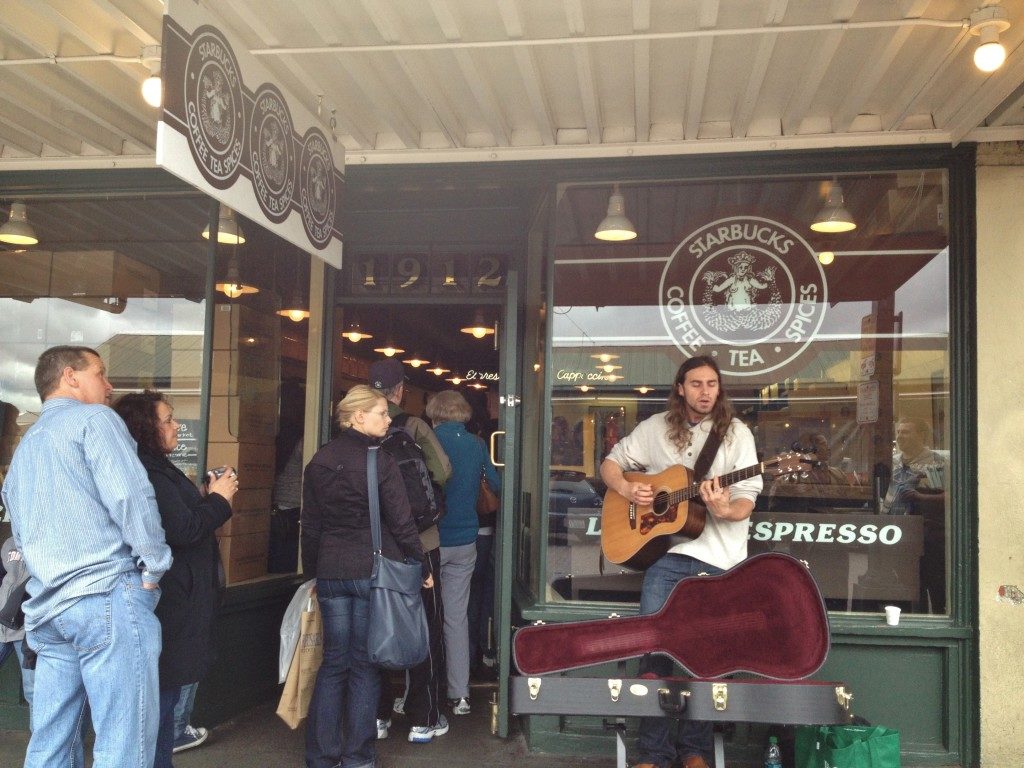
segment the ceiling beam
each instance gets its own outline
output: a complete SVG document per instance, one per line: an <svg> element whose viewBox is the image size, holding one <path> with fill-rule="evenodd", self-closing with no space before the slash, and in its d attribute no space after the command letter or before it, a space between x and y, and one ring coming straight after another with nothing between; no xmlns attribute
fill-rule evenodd
<svg viewBox="0 0 1024 768"><path fill-rule="evenodd" d="M477 66L469 50L460 48L453 51L453 55L466 83L473 95L493 136L497 146L509 146L511 142L511 131L498 101L489 85ZM450 42L461 41L461 29L447 0L428 0L433 14L446 40Z"/></svg>
<svg viewBox="0 0 1024 768"><path fill-rule="evenodd" d="M27 102L34 101L25 95L15 97L16 101L12 101L4 95L0 95L0 114L7 125L15 126L37 137L52 148L69 155L81 154L81 141L71 134L53 123L45 114L41 115L33 111L23 108ZM4 90L4 84L0 83L0 91Z"/></svg>
<svg viewBox="0 0 1024 768"><path fill-rule="evenodd" d="M123 139L116 133L100 125L89 117L71 109L56 107L53 112L53 119L59 125L77 135L87 144L96 149L111 155L120 155L123 150Z"/></svg>
<svg viewBox="0 0 1024 768"><path fill-rule="evenodd" d="M896 130L912 112L919 99L931 89L937 81L957 58L972 38L968 30L962 30L945 49L937 48L920 62L906 85L891 103L892 107L882 115L882 129L887 131Z"/></svg>
<svg viewBox="0 0 1024 768"><path fill-rule="evenodd" d="M698 139L707 86L714 40L712 37L700 37L697 41L691 64L686 111L684 121L684 137L688 140ZM719 0L702 0L699 11L698 20L700 29L713 29L718 21Z"/></svg>
<svg viewBox="0 0 1024 768"><path fill-rule="evenodd" d="M404 75L406 86L415 91L430 108L437 120L439 126L453 148L466 145L466 130L422 57L417 60L413 53L395 52L395 59ZM392 7L376 0L361 0L362 7L380 35L386 42L396 43L407 37L408 33Z"/></svg>
<svg viewBox="0 0 1024 768"><path fill-rule="evenodd" d="M115 25L126 31L141 42L143 46L161 44L163 19L163 12L154 12L154 4L150 2L130 2L130 0L89 0L95 11L104 15ZM64 0L72 2L79 2L79 0ZM130 6L127 11L124 6Z"/></svg>
<svg viewBox="0 0 1024 768"><path fill-rule="evenodd" d="M553 145L556 140L550 111L534 51L525 47L513 48L513 54L531 109L542 144ZM520 12L516 0L498 0L497 5L507 36L511 39L522 39L524 35L524 28Z"/></svg>
<svg viewBox="0 0 1024 768"><path fill-rule="evenodd" d="M571 46L572 48L585 123L590 144L600 144L602 140L601 119L596 83L589 46L584 44ZM563 0L570 36L581 37L586 34L586 24L582 0Z"/></svg>
<svg viewBox="0 0 1024 768"><path fill-rule="evenodd" d="M736 114L733 119L731 135L735 137L746 137L776 44L778 40L778 35L767 35L761 37L754 55L744 91L738 101ZM788 0L771 0L765 19L765 27L779 25L786 12Z"/></svg>
<svg viewBox="0 0 1024 768"><path fill-rule="evenodd" d="M948 128L951 138L951 143L955 145L962 141L972 129L983 125L988 116L1014 94L1024 80L1024 51L1018 49L1007 60L1003 67L985 78L984 83L974 91L965 88L963 97L955 101L951 99L944 104L942 110L936 115L938 128Z"/></svg>
<svg viewBox="0 0 1024 768"><path fill-rule="evenodd" d="M914 31L912 27L898 27L889 33L885 32L879 33L882 37L866 55L858 76L854 80L854 88L845 94L839 111L833 119L833 131L844 133L848 131L851 125L890 68L892 63ZM905 16L913 18L923 15L930 0L916 0L906 11Z"/></svg>
<svg viewBox="0 0 1024 768"><path fill-rule="evenodd" d="M650 113L651 65L650 40L639 40L634 43L633 50L634 76L634 135L637 142L649 142L651 121ZM650 28L650 0L633 0L632 20L634 32L647 32Z"/></svg>
<svg viewBox="0 0 1024 768"><path fill-rule="evenodd" d="M39 139L26 133L18 127L7 122L4 113L0 112L0 144L12 146L27 154L38 157L42 155L43 144Z"/></svg>

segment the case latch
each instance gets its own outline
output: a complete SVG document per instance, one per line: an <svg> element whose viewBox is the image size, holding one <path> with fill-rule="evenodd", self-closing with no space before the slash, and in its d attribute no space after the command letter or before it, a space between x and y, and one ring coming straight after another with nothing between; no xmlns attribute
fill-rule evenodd
<svg viewBox="0 0 1024 768"><path fill-rule="evenodd" d="M528 680L528 688L530 699L534 701L538 698L543 679L539 677L530 677Z"/></svg>
<svg viewBox="0 0 1024 768"><path fill-rule="evenodd" d="M622 679L609 679L607 682L612 702L618 702L621 693L622 685Z"/></svg>
<svg viewBox="0 0 1024 768"><path fill-rule="evenodd" d="M712 686L712 700L716 711L725 711L727 708L728 692L728 685L725 683L714 683Z"/></svg>
<svg viewBox="0 0 1024 768"><path fill-rule="evenodd" d="M845 711L849 712L853 694L847 691L844 685L840 685L835 688L837 702Z"/></svg>

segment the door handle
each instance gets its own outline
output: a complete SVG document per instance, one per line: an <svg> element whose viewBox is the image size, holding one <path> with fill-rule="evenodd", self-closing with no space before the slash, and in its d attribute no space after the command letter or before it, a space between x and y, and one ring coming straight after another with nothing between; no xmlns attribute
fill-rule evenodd
<svg viewBox="0 0 1024 768"><path fill-rule="evenodd" d="M489 445L490 457L492 464L496 467L504 467L505 463L499 463L496 458L496 437L499 435L505 435L506 431L493 431L490 436L490 443Z"/></svg>

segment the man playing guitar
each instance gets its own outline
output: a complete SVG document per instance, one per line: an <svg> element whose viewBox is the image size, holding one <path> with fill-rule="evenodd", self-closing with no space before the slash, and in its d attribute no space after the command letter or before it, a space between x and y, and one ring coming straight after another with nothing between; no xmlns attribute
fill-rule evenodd
<svg viewBox="0 0 1024 768"><path fill-rule="evenodd" d="M656 473L678 464L693 470L710 436L715 435L710 447L719 444L700 487L700 497L708 512L703 533L694 539L680 539L646 571L641 592L640 613L649 615L660 609L679 580L699 574L718 574L746 559L749 518L763 483L759 475L727 487L720 485L719 476L758 462L753 436L747 426L733 416L733 409L721 381L720 369L712 358L701 356L688 359L678 370L668 402L668 411L652 415L616 444L600 467L602 480L612 490L638 506L651 506L655 500L652 485L626 479L623 472L639 470ZM681 762L683 768L706 768L713 759L713 736L711 724L681 719L675 745L671 736L672 718L643 718L640 727L638 745L640 762L634 768L670 768ZM671 675L671 661L663 656L644 657L640 670L662 676Z"/></svg>

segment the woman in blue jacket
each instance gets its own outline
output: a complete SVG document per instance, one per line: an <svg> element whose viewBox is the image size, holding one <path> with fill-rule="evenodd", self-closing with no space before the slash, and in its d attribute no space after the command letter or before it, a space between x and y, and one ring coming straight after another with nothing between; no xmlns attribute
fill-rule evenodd
<svg viewBox="0 0 1024 768"><path fill-rule="evenodd" d="M435 394L426 406L426 415L434 422L436 434L452 465L452 474L445 486L446 511L438 525L440 536L440 581L444 612L443 634L447 664L447 687L454 714L462 715L470 713L469 694L470 652L468 614L470 587L476 560L476 542L479 525L476 508L481 476L485 476L494 491L500 490L500 478L489 456L483 440L468 430L466 424L472 414L471 407L462 394L452 389Z"/></svg>

